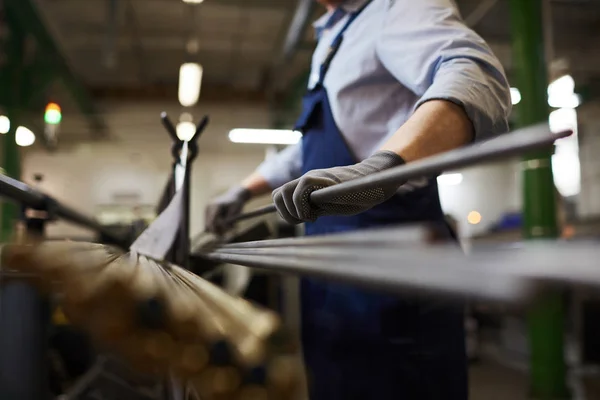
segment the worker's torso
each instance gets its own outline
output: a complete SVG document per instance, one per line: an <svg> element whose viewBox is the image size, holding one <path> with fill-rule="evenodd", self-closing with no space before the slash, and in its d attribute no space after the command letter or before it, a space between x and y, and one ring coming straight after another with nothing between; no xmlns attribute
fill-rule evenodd
<svg viewBox="0 0 600 400"><path fill-rule="evenodd" d="M353 154L360 160L367 158L391 135L405 122L412 113L418 98L412 91L403 85L383 66L376 53L376 46L382 32L382 27L388 14L388 9L393 2L389 0L372 0L368 6L351 25L346 31L340 48L332 62L323 84L328 92L332 113L338 127ZM313 55L309 87L314 87L319 77L320 66L327 54L330 45L345 24L349 16L345 15L329 29L325 29L320 32L318 45ZM365 3L361 0L354 2ZM402 43L397 44L402 48Z"/></svg>

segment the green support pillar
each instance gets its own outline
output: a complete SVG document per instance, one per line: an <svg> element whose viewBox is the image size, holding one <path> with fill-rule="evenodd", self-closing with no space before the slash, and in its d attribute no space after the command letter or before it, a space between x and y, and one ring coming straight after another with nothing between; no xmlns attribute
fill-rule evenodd
<svg viewBox="0 0 600 400"><path fill-rule="evenodd" d="M23 102L22 84L23 80L22 73L24 69L25 43L25 33L15 25L7 14L8 24L10 28L10 35L6 45L7 63L1 72L0 82L6 82L2 89L6 91L6 108L7 116L10 120L10 131L2 137L2 163L5 174L16 179L21 179L20 151L16 143L16 130L19 125L19 115ZM12 238L16 222L18 221L20 211L19 206L11 202L3 201L2 206L0 240L6 241Z"/></svg>
<svg viewBox="0 0 600 400"><path fill-rule="evenodd" d="M547 101L547 92L548 82L544 43L542 11L542 0L510 0L512 32L515 64L517 75L517 84L521 92L522 99L519 105L518 122L521 127L548 121L549 109ZM562 293L555 292L544 295L528 314L528 322L530 353L530 381L531 398L538 400L552 400L569 398L564 357L564 305ZM557 238L559 233L556 209L556 201L551 162L552 148L528 154L523 161L523 214L524 218L523 233L526 239Z"/></svg>

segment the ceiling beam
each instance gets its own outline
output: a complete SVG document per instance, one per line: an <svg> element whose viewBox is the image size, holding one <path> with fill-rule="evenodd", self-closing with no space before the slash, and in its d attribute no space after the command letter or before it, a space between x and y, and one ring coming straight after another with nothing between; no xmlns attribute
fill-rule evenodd
<svg viewBox="0 0 600 400"><path fill-rule="evenodd" d="M281 57L283 61L287 61L291 59L301 42L305 34L307 28L310 22L310 18L315 9L315 4L314 0L299 0L291 23L289 27L281 53Z"/></svg>
<svg viewBox="0 0 600 400"><path fill-rule="evenodd" d="M168 101L177 102L177 85L159 84L154 85L132 86L107 86L89 87L90 92L97 100L142 101ZM234 88L229 85L209 84L211 85L203 85L201 93L201 102L212 103L220 103L243 102L256 104L267 103L267 96L265 92L259 90Z"/></svg>

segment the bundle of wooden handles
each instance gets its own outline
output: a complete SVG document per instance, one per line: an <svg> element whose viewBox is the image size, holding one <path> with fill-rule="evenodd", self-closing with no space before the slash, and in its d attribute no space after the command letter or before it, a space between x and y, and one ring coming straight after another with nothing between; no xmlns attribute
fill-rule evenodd
<svg viewBox="0 0 600 400"><path fill-rule="evenodd" d="M41 290L60 295L62 309L70 322L87 330L100 346L119 355L133 367L142 372L157 374L173 373L194 388L202 399L269 400L290 399L298 389L301 371L294 342L283 333L279 318L276 314L228 294L209 282L177 266L155 261L134 253L125 253L107 246L89 243L48 241L24 244L7 244L2 249L2 265L25 275L36 276L34 280Z"/></svg>

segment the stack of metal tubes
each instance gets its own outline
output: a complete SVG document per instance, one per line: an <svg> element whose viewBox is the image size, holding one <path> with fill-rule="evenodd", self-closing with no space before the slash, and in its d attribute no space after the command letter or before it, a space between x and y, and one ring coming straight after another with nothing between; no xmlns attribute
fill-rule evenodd
<svg viewBox="0 0 600 400"><path fill-rule="evenodd" d="M229 295L216 286L178 266L156 261L131 252L127 253L99 244L71 242L40 242L27 244L8 244L2 248L2 263L24 276L30 276L40 290L60 295L61 305L69 321L87 330L103 350L116 353L138 371L160 375L173 374L184 381L204 400L291 399L299 387L300 367L295 343L283 331L279 318L275 313Z"/></svg>

